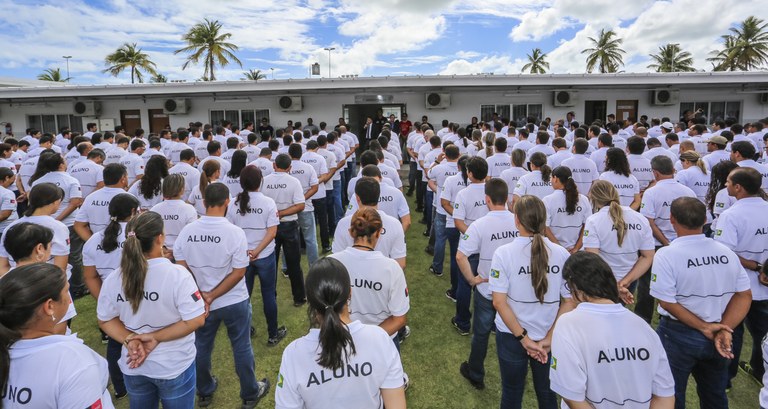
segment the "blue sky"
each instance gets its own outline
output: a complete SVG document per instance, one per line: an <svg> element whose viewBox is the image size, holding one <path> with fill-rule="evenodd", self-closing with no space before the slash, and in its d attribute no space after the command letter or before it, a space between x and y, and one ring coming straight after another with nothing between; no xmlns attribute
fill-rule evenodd
<svg viewBox="0 0 768 409"><path fill-rule="evenodd" d="M220 20L240 49L237 53L244 65L217 69L217 79L238 80L246 69L260 69L274 79L307 78L312 62L320 63L322 77L328 77L328 54L323 47L336 47L331 56L331 74L335 77L346 73L367 76L434 74L519 73L533 47L547 52L551 73L584 73L584 57L580 52L601 29L614 29L624 41L626 72L647 72L648 56L663 44L673 42L692 53L697 69L709 69L708 52L718 47L720 36L747 16L768 6L768 0L748 2L705 0L682 0L617 2L613 0L403 0L161 0L74 0L65 2L0 0L3 12L0 19L4 28L0 35L0 76L33 79L47 68L60 68L66 73L64 55L71 55L70 68L71 82L84 84L125 83L130 81L128 72L115 78L101 72L104 57L125 42L135 42L158 64L158 70L170 79L193 81L203 75L201 65L182 70L184 56L172 52L182 46L181 35L205 17Z"/></svg>

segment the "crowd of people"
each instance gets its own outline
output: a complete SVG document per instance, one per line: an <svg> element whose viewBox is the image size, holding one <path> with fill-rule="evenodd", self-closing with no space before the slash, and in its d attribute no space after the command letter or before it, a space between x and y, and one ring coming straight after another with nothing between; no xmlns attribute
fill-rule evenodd
<svg viewBox="0 0 768 409"><path fill-rule="evenodd" d="M308 308L310 331L285 347L274 390L276 408L405 408L409 379L400 357L400 345L412 330L407 324L410 302L406 274L406 232L413 226L407 196L413 196L432 260L427 270L408 273L441 276L448 267L451 284L444 295L455 303L455 315L445 318L461 336L472 336L467 358L455 369L473 388L484 389L489 339L495 333L503 408L521 408L529 368L539 408L557 408L558 396L568 408L617 407L685 408L688 378L694 376L701 407L727 408L730 383L740 369L758 383L763 383L768 321L768 119L742 125L731 119L709 123L702 115L688 114L674 124L667 118L579 123L572 113L558 121L529 118L521 122L497 117L464 125L444 120L438 130L425 117L415 122L379 113L366 121L359 138L340 117L338 125L290 122L275 130L266 118L258 124L199 124L149 135L139 128L129 136L122 127L102 134L93 123L82 136L64 128L57 136L30 129L20 141L9 137L0 144L0 408L113 407L113 401L128 396L132 408L214 407L219 382L211 367L218 328L226 326L243 408L253 408L273 389L269 378L258 378L253 349L252 294L258 280L267 330L265 346L281 345L289 330L280 324L276 288L280 271L289 279L293 306ZM96 354L69 330L77 314L73 299L91 295L97 302L96 313L107 357ZM741 360L745 326L752 336L751 357ZM761 407L768 407L768 389L759 394ZM301 270L303 253L310 271Z"/></svg>

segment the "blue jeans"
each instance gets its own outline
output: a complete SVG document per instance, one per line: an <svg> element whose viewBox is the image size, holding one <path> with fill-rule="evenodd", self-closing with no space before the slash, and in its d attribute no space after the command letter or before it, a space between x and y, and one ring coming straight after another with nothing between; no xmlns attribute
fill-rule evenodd
<svg viewBox="0 0 768 409"><path fill-rule="evenodd" d="M306 248L306 252L308 260L308 265L311 266L318 258L317 236L316 231L316 227L314 215L314 211L303 211L298 214L298 219L302 234L304 238Z"/></svg>
<svg viewBox="0 0 768 409"><path fill-rule="evenodd" d="M496 313L492 301L485 298L474 289L474 315L472 325L472 332L471 347L468 361L470 378L476 381L483 381L485 373L484 366L484 361L486 357L490 333L495 319Z"/></svg>
<svg viewBox="0 0 768 409"><path fill-rule="evenodd" d="M443 268L445 253L445 246L447 239L446 219L446 215L437 213L434 222L434 230L435 236L434 251L432 267L436 273L443 273ZM453 287L453 278L452 281L452 289Z"/></svg>
<svg viewBox="0 0 768 409"><path fill-rule="evenodd" d="M549 379L549 364L543 364L529 357L524 347L511 333L497 331L496 338L502 388L500 408L505 409L522 409L523 394L526 386L526 380L529 364L533 377L534 389L536 393L539 409L557 409L557 402L555 393L551 391Z"/></svg>
<svg viewBox="0 0 768 409"><path fill-rule="evenodd" d="M162 401L163 409L188 409L194 407L195 397L195 388L196 376L195 365L191 364L187 369L174 379L167 380L150 378L145 376L137 376L125 375L124 378L127 389L130 396L130 408L135 409L157 409Z"/></svg>
<svg viewBox="0 0 768 409"><path fill-rule="evenodd" d="M266 318L269 337L273 337L277 336L277 315L278 309L276 301L276 263L275 252L264 258L251 261L246 269L245 280L248 291L249 299L253 291L255 276L259 277L264 314Z"/></svg>
<svg viewBox="0 0 768 409"><path fill-rule="evenodd" d="M341 180L333 181L334 190L333 188L333 206L332 206L334 217L334 227L338 224L339 220L344 217L344 211L342 205L342 182Z"/></svg>
<svg viewBox="0 0 768 409"><path fill-rule="evenodd" d="M451 249L453 253L451 266L452 286L453 284L453 277L456 276L456 287L452 287L456 300L456 313L455 320L458 326L462 329L469 330L471 317L470 307L472 294L472 288L458 269L458 266L455 260L455 254L456 250ZM477 269L479 262L479 254L472 254L468 259L474 275L477 275ZM455 240L458 247L458 234Z"/></svg>
<svg viewBox="0 0 768 409"><path fill-rule="evenodd" d="M427 187L425 194L424 203L424 219L426 223L426 231L430 231L432 227L433 202L434 192ZM428 184L424 183L425 187Z"/></svg>
<svg viewBox="0 0 768 409"><path fill-rule="evenodd" d="M119 367L118 362L122 355L122 344L119 342L114 340L110 337L108 340L106 351L106 357L108 365L108 370L113 387L116 394L122 394L126 392L126 388L124 380L124 376Z"/></svg>
<svg viewBox="0 0 768 409"><path fill-rule="evenodd" d="M738 371L738 365L743 344L744 325L746 325L752 336L752 353L749 362L758 380L762 380L763 375L765 371L763 364L762 350L761 341L768 331L768 299L761 301L752 301L749 311L743 323L736 327L733 334L733 350L734 358L730 364L729 373L729 379L735 377ZM753 272L748 273L753 275Z"/></svg>
<svg viewBox="0 0 768 409"><path fill-rule="evenodd" d="M728 399L725 391L728 380L728 359L722 357L715 348L713 341L708 340L701 332L666 317L662 317L657 331L667 355L675 384L675 409L685 409L686 389L689 377L692 373L697 385L697 390L701 408L728 408Z"/></svg>
<svg viewBox="0 0 768 409"><path fill-rule="evenodd" d="M250 299L211 311L204 325L196 331L195 343L197 350L196 362L197 376L197 390L199 395L206 396L212 395L215 390L211 365L211 357L219 325L223 322L226 327L234 358L235 370L240 380L240 396L242 400L254 400L258 395L258 387L255 375L255 367L254 356L250 338L250 325L252 313Z"/></svg>

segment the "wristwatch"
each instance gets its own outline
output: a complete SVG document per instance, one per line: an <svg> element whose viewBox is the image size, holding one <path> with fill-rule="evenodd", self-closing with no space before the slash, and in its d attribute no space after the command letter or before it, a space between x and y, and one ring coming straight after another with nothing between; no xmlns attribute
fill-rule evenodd
<svg viewBox="0 0 768 409"><path fill-rule="evenodd" d="M522 339L527 335L527 331L524 327L523 330L523 331L520 336L515 336L515 337L518 341L522 341Z"/></svg>
<svg viewBox="0 0 768 409"><path fill-rule="evenodd" d="M763 268L763 264L759 262L756 262L756 266L754 270L754 271L761 272Z"/></svg>

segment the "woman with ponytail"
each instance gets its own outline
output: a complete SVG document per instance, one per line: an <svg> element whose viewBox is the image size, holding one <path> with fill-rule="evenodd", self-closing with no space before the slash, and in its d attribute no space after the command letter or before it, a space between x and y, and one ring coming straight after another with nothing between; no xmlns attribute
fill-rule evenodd
<svg viewBox="0 0 768 409"><path fill-rule="evenodd" d="M511 204L513 199L514 189L516 188L517 184L521 177L529 173L529 171L524 168L526 157L526 152L520 149L513 149L511 156L511 167L501 172L500 178L506 182L508 187L508 205L511 211Z"/></svg>
<svg viewBox="0 0 768 409"><path fill-rule="evenodd" d="M292 342L283 352L275 396L276 409L295 408L320 409L377 409L383 407L390 409L405 409L406 405L403 381L404 375L399 355L385 331L378 326L362 323L350 314L350 305L359 294L355 288L353 297L351 291L352 283L348 271L342 263L330 257L318 260L312 265L306 278L309 321L311 325L310 333ZM319 376L330 377L337 373L346 373L351 368L357 368L367 376L347 376L336 378L334 382L323 382Z"/></svg>
<svg viewBox="0 0 768 409"><path fill-rule="evenodd" d="M200 181L198 185L194 186L187 200L188 203L194 206L199 216L204 216L206 212L205 206L203 202L203 193L205 192L205 188L211 183L217 183L221 173L221 166L219 162L215 160L208 160L203 165L200 174Z"/></svg>
<svg viewBox="0 0 768 409"><path fill-rule="evenodd" d="M166 254L172 256L172 250L176 239L183 228L188 224L198 219L198 214L194 207L182 199L186 188L185 178L180 174L171 174L163 180L162 192L163 194L163 201L152 207L151 211L161 214L164 224Z"/></svg>
<svg viewBox="0 0 768 409"><path fill-rule="evenodd" d="M557 409L557 400L549 385L549 355L553 328L558 317L573 308L569 292L562 277L563 264L569 256L568 251L545 237L547 215L544 203L535 196L524 195L515 202L515 222L520 234L513 241L498 248L492 258L489 280L493 304L497 312L495 323L497 330L497 350L501 374L502 394L500 407L505 408L521 408L528 369L530 365L539 409Z"/></svg>
<svg viewBox="0 0 768 409"><path fill-rule="evenodd" d="M530 173L520 177L516 186L510 186L510 190L514 190L512 202L510 210L514 209L515 201L525 195L532 195L542 199L554 192L551 182L551 169L547 164L547 156L541 152L537 152L530 155L529 162Z"/></svg>
<svg viewBox="0 0 768 409"><path fill-rule="evenodd" d="M547 212L546 236L554 243L564 247L572 254L582 249L582 235L585 223L588 217L592 215L592 206L587 197L579 193L570 168L563 166L559 166L552 171L551 184L555 191L543 199Z"/></svg>
<svg viewBox="0 0 768 409"><path fill-rule="evenodd" d="M119 269L104 279L98 300L97 313L100 327L108 336L126 346L120 355L129 356L127 360L121 359L118 363L123 374L131 408L157 408L161 402L163 407L190 408L194 405L196 378L194 361L196 354L194 331L205 323L205 307L203 299L191 274L184 267L172 264L168 259L163 257L163 222L160 215L150 211L131 219L125 227L126 233Z"/></svg>
<svg viewBox="0 0 768 409"><path fill-rule="evenodd" d="M586 251L600 255L611 268L618 283L621 296L625 303L634 302L631 293L634 288L633 283L650 268L655 252L654 242L650 225L646 217L627 206L621 206L618 192L610 182L603 180L597 180L593 185L589 193L589 197L595 213L588 218L585 224L583 236L583 246Z"/></svg>
<svg viewBox="0 0 768 409"><path fill-rule="evenodd" d="M483 149L479 151L477 156L479 156L485 159L490 158L494 153L494 146L496 135L494 132L487 132L483 135L482 139L484 147Z"/></svg>
<svg viewBox="0 0 768 409"><path fill-rule="evenodd" d="M622 149L616 148L609 148L606 153L605 166L605 171L599 176L599 180L606 180L613 184L619 195L621 206L628 206L634 210L639 210L641 199L639 183L635 176L631 174L630 166L626 154Z"/></svg>
<svg viewBox="0 0 768 409"><path fill-rule="evenodd" d="M54 266L43 263L33 263L16 268L0 279L0 389L2 393L0 408L33 408L37 409L72 408L114 408L107 387L108 382L107 365L104 359L73 335L58 335L57 325L67 312L71 303L68 284L64 273Z"/></svg>
<svg viewBox="0 0 768 409"><path fill-rule="evenodd" d="M478 129L473 129L471 135L471 139L470 143L466 148L466 154L471 157L471 156L475 156L479 154L479 152L483 150L482 131Z"/></svg>
<svg viewBox="0 0 768 409"><path fill-rule="evenodd" d="M678 182L690 188L696 195L699 200L706 205L707 203L706 199L710 182L712 177L708 174L706 163L698 152L691 150L680 154L679 159L683 169L676 172L675 178ZM712 221L711 215L708 214L707 221L708 223Z"/></svg>
<svg viewBox="0 0 768 409"><path fill-rule="evenodd" d="M66 173L67 167L66 163L60 154L49 152L44 152L40 156L35 173L30 179L30 185L33 187L38 184L43 183L51 183L62 189L64 193L60 206L52 216L57 220L62 221L71 231L75 220L75 211L83 202L81 187L78 180ZM77 237L73 230L72 234Z"/></svg>
<svg viewBox="0 0 768 409"><path fill-rule="evenodd" d="M711 177L705 200L708 211L708 216L711 216L713 220L710 227L712 231L716 231L716 226L719 215L736 203L736 198L728 194L726 186L727 178L731 171L737 168L737 164L729 160L725 160L718 163L713 166L710 173Z"/></svg>
<svg viewBox="0 0 768 409"><path fill-rule="evenodd" d="M243 190L240 184L240 175L247 163L248 156L246 152L241 150L234 151L231 161L231 167L223 179L223 183L229 188L230 196L235 197Z"/></svg>
<svg viewBox="0 0 768 409"><path fill-rule="evenodd" d="M169 175L167 159L161 155L152 155L147 161L144 170L144 174L138 181L131 186L128 192L138 198L140 203L140 209L142 212L150 209L155 205L161 202L163 198L162 191L163 180Z"/></svg>

